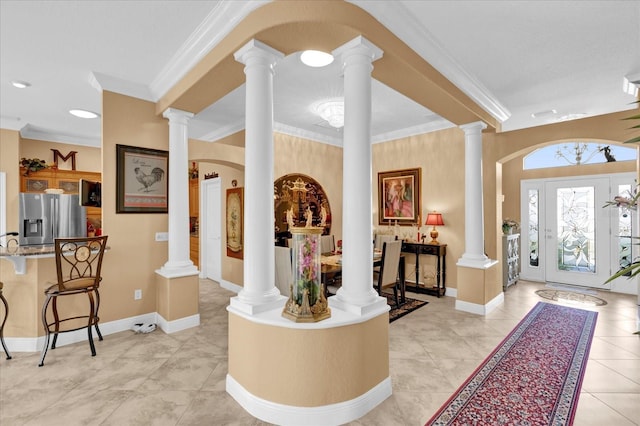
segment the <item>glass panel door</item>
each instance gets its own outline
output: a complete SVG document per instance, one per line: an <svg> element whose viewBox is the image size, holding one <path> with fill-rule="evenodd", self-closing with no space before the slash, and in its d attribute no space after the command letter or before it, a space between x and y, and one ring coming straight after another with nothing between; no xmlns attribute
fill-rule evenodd
<svg viewBox="0 0 640 426"><path fill-rule="evenodd" d="M611 274L611 261L609 243L611 239L609 211L602 208L609 196L609 178L591 178L548 182L545 184L546 214L545 244L546 248L546 281L595 287L602 289L611 287L603 284Z"/></svg>

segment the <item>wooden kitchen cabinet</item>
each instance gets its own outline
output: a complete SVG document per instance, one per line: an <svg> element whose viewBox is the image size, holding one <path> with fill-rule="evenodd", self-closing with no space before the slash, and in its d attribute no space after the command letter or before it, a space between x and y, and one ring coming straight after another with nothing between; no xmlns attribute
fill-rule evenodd
<svg viewBox="0 0 640 426"><path fill-rule="evenodd" d="M78 194L80 189L80 179L84 179L94 181L101 181L101 173L84 171L68 170L46 169L35 172L30 172L25 176L26 168L20 168L20 192L44 193L46 189L58 188L63 189L65 194ZM87 207L87 218L101 221L101 209L94 207Z"/></svg>
<svg viewBox="0 0 640 426"><path fill-rule="evenodd" d="M194 217L199 217L199 179L189 179L189 216Z"/></svg>

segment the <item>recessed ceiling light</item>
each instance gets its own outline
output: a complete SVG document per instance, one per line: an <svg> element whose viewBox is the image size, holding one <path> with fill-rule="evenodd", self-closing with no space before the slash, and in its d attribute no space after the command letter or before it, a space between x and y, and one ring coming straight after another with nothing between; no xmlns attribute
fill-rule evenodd
<svg viewBox="0 0 640 426"><path fill-rule="evenodd" d="M31 84L25 81L14 80L10 83L15 87L21 89L23 89L31 86Z"/></svg>
<svg viewBox="0 0 640 426"><path fill-rule="evenodd" d="M99 117L99 114L96 113L91 111L79 109L71 109L73 110L69 110L69 113L77 117L82 118L90 119Z"/></svg>
<svg viewBox="0 0 640 426"><path fill-rule="evenodd" d="M307 50L302 52L300 56L301 61L306 65L312 67L323 67L332 63L334 59L333 55L325 52L314 50Z"/></svg>

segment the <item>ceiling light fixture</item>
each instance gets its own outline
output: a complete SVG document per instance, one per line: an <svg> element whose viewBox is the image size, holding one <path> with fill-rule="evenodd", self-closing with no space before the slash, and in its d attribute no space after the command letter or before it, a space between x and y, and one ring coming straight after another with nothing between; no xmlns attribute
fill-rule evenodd
<svg viewBox="0 0 640 426"><path fill-rule="evenodd" d="M633 75L628 75L623 78L623 91L628 94L637 97L638 95L638 88L640 85L640 73L637 73Z"/></svg>
<svg viewBox="0 0 640 426"><path fill-rule="evenodd" d="M79 109L72 109L68 111L70 112L69 113L77 117L82 118L91 119L99 117L99 114L96 113L91 111Z"/></svg>
<svg viewBox="0 0 640 426"><path fill-rule="evenodd" d="M556 113L557 115L557 110L553 109L550 110L537 112L536 113L532 113L531 116L533 118L546 118L554 116Z"/></svg>
<svg viewBox="0 0 640 426"><path fill-rule="evenodd" d="M12 80L14 81L11 81L12 86L21 89L27 88L31 86L31 84L25 81L16 80Z"/></svg>
<svg viewBox="0 0 640 426"><path fill-rule="evenodd" d="M308 66L313 67L323 67L332 63L334 59L333 55L325 52L314 50L307 50L303 51L300 57L301 62Z"/></svg>
<svg viewBox="0 0 640 426"><path fill-rule="evenodd" d="M564 121L568 121L583 118L588 114L585 113L569 113L571 114L566 114L558 118L557 121L561 122Z"/></svg>
<svg viewBox="0 0 640 426"><path fill-rule="evenodd" d="M312 105L312 110L322 118L328 122L333 128L340 128L344 126L344 101L341 97L336 99L332 99L319 102Z"/></svg>

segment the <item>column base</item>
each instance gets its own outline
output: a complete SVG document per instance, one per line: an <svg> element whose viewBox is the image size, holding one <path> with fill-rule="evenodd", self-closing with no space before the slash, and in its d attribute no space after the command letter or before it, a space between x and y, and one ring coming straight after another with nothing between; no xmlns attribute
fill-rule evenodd
<svg viewBox="0 0 640 426"><path fill-rule="evenodd" d="M284 306L288 298L279 294L279 290L277 295L267 295L263 298L258 300L248 300L240 295L242 293L242 289L238 296L232 297L230 300L230 308L238 311L241 313L251 316L272 310L277 309L281 310Z"/></svg>
<svg viewBox="0 0 640 426"><path fill-rule="evenodd" d="M154 272L167 278L174 278L200 274L199 271L190 259L189 261L175 262L168 262L159 269Z"/></svg>
<svg viewBox="0 0 640 426"><path fill-rule="evenodd" d="M197 315L197 321L199 325L199 277L196 275L168 278L161 274L156 275L157 295L157 312L165 321L170 322L187 318L191 318L190 323Z"/></svg>
<svg viewBox="0 0 640 426"><path fill-rule="evenodd" d="M376 292L372 290L374 297L369 301L363 303L359 303L344 296L343 290L339 289L336 295L328 298L329 305L331 308L335 308L360 316L376 315L381 314L390 310L390 308L387 302L386 298L380 297Z"/></svg>
<svg viewBox="0 0 640 426"><path fill-rule="evenodd" d="M457 284L457 298L455 306L457 310L483 315L485 315L489 313L504 301L504 294L502 291L502 285L499 279L499 261L488 259L488 262L479 262L471 266L467 266L468 262L464 262L462 258L457 264L458 277Z"/></svg>

